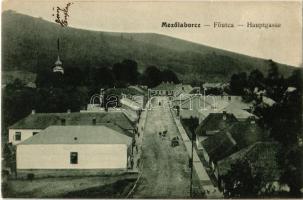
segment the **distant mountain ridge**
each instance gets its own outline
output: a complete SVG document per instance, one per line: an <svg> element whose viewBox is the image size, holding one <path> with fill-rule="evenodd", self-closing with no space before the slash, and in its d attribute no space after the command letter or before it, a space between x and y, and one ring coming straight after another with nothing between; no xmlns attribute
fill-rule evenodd
<svg viewBox="0 0 303 200"><path fill-rule="evenodd" d="M60 55L64 67L77 67L81 68L98 67L112 67L113 64L119 62L124 59L132 59L138 62L139 71L143 71L146 67L154 65L162 69L170 69L177 73L180 79L185 82L202 81L227 81L233 73L244 71L248 72L254 69L258 69L266 74L268 67L268 61L263 59L252 57L231 52L159 34L149 33L117 33L85 30L67 27L63 28L56 24L42 19L29 16L11 11L3 11L2 16L2 69L5 71L20 70L32 72L36 72L42 68L51 68L56 60L57 54L56 40L59 36L61 42ZM292 71L293 67L286 65L278 64L280 70L286 77Z"/></svg>

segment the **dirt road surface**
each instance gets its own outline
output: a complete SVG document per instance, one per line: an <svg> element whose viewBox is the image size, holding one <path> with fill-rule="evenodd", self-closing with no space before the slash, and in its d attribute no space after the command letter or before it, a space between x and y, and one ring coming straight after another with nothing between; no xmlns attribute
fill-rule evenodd
<svg viewBox="0 0 303 200"><path fill-rule="evenodd" d="M135 191L132 196L134 198L189 198L190 196L189 190L190 186L190 170L188 166L188 155L182 141L180 141L180 146L172 147L171 144L171 139L176 136L180 137L172 118L168 108L164 108L168 101L166 97L158 97L152 104L153 110L148 111L146 125L144 132L142 148L142 159L143 163L142 176ZM167 129L167 137L160 137L159 132ZM158 101L162 102L160 107Z"/></svg>

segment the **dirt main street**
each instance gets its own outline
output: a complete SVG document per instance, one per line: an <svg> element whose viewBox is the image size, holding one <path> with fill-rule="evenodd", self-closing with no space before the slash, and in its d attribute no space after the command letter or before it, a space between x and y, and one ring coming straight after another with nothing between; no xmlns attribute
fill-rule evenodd
<svg viewBox="0 0 303 200"><path fill-rule="evenodd" d="M142 176L135 191L132 196L135 198L189 198L190 196L189 192L190 182L190 170L188 166L188 156L185 148L181 140L179 146L173 147L171 145L171 139L176 136L180 137L177 128L174 123L169 110L163 107L164 104L167 104L168 100L166 97L159 97L152 102L152 110L148 111L146 126L144 132L142 148L142 159L143 163ZM163 138L159 136L159 131L167 130L167 136ZM158 105L158 100L162 101L161 106Z"/></svg>

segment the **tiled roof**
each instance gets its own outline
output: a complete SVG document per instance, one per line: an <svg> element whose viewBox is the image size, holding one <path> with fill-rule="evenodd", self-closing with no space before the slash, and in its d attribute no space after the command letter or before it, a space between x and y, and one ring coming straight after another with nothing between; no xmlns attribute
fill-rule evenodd
<svg viewBox="0 0 303 200"><path fill-rule="evenodd" d="M190 103L190 99L192 101L197 100L195 101L200 101L200 105L203 106L203 105L207 106L210 105L214 110L214 108L218 111L222 111L223 109L230 108L236 108L244 110L251 109L249 108L253 105L251 103L247 103L243 102L241 97L239 96L223 96L225 95L219 96L207 95L199 94L195 94L197 95L192 95L192 97L183 102L183 104L187 104ZM198 109L200 108L196 108L194 109Z"/></svg>
<svg viewBox="0 0 303 200"><path fill-rule="evenodd" d="M271 106L275 104L276 102L272 99L268 97L263 96L262 99L263 103L269 106Z"/></svg>
<svg viewBox="0 0 303 200"><path fill-rule="evenodd" d="M122 110L124 114L128 117L128 119L134 123L138 120L139 116L135 111L128 109L124 109Z"/></svg>
<svg viewBox="0 0 303 200"><path fill-rule="evenodd" d="M247 159L252 167L254 173L261 172L263 176L264 180L269 181L277 180L279 178L280 172L277 160L277 155L279 148L279 144L275 142L257 142L237 152L222 160L218 162L218 171L221 176L226 174L230 169L232 164L239 160Z"/></svg>
<svg viewBox="0 0 303 200"><path fill-rule="evenodd" d="M211 159L216 162L235 152L236 148L236 142L230 134L226 131L221 131L216 134L212 136L209 137L203 141L202 140L202 145L205 150Z"/></svg>
<svg viewBox="0 0 303 200"><path fill-rule="evenodd" d="M147 91L140 87L136 85L132 85L127 88L129 88L137 90L138 92L142 94L146 94L147 92Z"/></svg>
<svg viewBox="0 0 303 200"><path fill-rule="evenodd" d="M183 101L187 101L188 100L194 96L193 94L185 94L181 93L181 94L175 97L174 97L173 101L175 102L179 101L179 102L183 103Z"/></svg>
<svg viewBox="0 0 303 200"><path fill-rule="evenodd" d="M225 112L231 113L238 119L246 119L250 117L256 117L255 115L245 110L243 110L239 108L232 106L228 106L225 108L221 110L223 111L227 111Z"/></svg>
<svg viewBox="0 0 303 200"><path fill-rule="evenodd" d="M257 122L251 123L249 118L248 120L235 123L230 127L229 131L234 139L235 139L237 143L238 149L241 149L253 144L256 142L266 140L268 135L268 132L264 130L259 126L255 123Z"/></svg>
<svg viewBox="0 0 303 200"><path fill-rule="evenodd" d="M19 144L23 145L36 144L127 144L131 144L132 138L123 134L123 133L117 131L113 129L109 128L105 126L100 126L96 125L96 126L90 125L92 126L51 126L42 131L38 134L30 138Z"/></svg>
<svg viewBox="0 0 303 200"><path fill-rule="evenodd" d="M163 82L154 88L152 89L155 90L175 90L176 86L174 83L164 82Z"/></svg>
<svg viewBox="0 0 303 200"><path fill-rule="evenodd" d="M204 83L203 86L205 88L211 88L218 87L216 88L222 87L222 83Z"/></svg>
<svg viewBox="0 0 303 200"><path fill-rule="evenodd" d="M94 119L96 119L96 124L103 123L112 123L116 125L125 130L130 130L134 128L134 124L127 118L123 112L87 112L83 113L41 113L31 114L9 127L11 129L44 129L52 125L61 125L61 119L65 119L65 125L92 125Z"/></svg>
<svg viewBox="0 0 303 200"><path fill-rule="evenodd" d="M234 122L229 128L218 130L214 135L210 136L201 143L208 154L214 161L218 161L242 149L246 148L251 145L261 141L265 141L267 138L267 132L263 131L258 125L247 120L243 122Z"/></svg>
<svg viewBox="0 0 303 200"><path fill-rule="evenodd" d="M143 93L132 87L127 87L129 88L110 88L106 90L106 93L109 95L123 95L121 94L130 95L144 95L145 93L145 92Z"/></svg>
<svg viewBox="0 0 303 200"><path fill-rule="evenodd" d="M226 129L232 125L234 123L238 121L233 114L227 113L225 115L226 115L226 119L224 121L223 117L224 115L223 113L210 113L198 127L197 126L196 133L198 135L203 135L203 132L206 131L212 131Z"/></svg>
<svg viewBox="0 0 303 200"><path fill-rule="evenodd" d="M241 97L237 96L229 96L231 100L228 100L228 96L204 96L201 94L199 95L193 95L189 98L185 98L181 100L178 101L178 98L175 98L175 102L181 103L181 107L184 108L193 108L190 110L196 110L202 114L205 118L211 113L221 113L225 111L232 114L238 119L246 119L255 115L247 111L248 110L250 109L251 105L250 103L246 103L241 100Z"/></svg>
<svg viewBox="0 0 303 200"><path fill-rule="evenodd" d="M193 89L191 85L187 84L177 84L175 87L175 96L177 96L181 94L189 94Z"/></svg>
<svg viewBox="0 0 303 200"><path fill-rule="evenodd" d="M126 106L132 109L137 111L142 109L142 107L136 102L130 99L126 98L122 98L121 100L120 98L120 102L121 104Z"/></svg>

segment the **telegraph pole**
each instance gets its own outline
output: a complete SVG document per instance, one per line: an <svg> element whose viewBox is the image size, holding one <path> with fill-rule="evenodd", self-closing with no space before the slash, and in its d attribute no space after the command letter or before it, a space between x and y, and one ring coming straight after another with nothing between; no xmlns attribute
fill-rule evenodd
<svg viewBox="0 0 303 200"><path fill-rule="evenodd" d="M195 134L193 131L192 135L192 139L191 137L192 142L192 146L191 157L189 165L190 165L191 169L190 184L190 197L193 198L193 186L192 188L193 184L193 152L194 146Z"/></svg>

